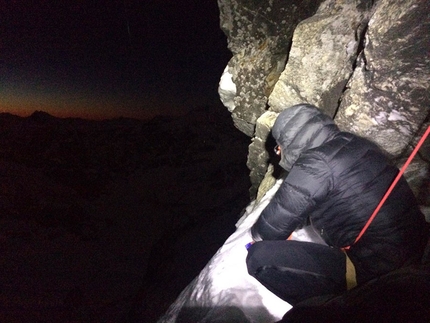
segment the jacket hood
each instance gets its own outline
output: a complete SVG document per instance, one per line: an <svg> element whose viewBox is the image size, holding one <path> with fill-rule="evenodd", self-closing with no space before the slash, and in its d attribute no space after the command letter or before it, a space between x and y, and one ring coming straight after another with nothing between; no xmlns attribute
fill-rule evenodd
<svg viewBox="0 0 430 323"><path fill-rule="evenodd" d="M282 153L279 165L286 170L290 171L293 165L297 160L301 153L309 149L317 147L334 137L335 134L339 132L338 128L330 117L322 112L315 106L308 104L299 104L283 110L278 116L272 129L272 135L281 148Z"/></svg>

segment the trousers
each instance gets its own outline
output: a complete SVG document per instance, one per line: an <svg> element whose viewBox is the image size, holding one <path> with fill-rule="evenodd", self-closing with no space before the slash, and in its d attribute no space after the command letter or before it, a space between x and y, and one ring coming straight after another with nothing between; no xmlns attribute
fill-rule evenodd
<svg viewBox="0 0 430 323"><path fill-rule="evenodd" d="M316 296L331 295L336 295L346 291L346 280L345 276L346 268L346 256L341 250L324 245L308 242L285 240L276 240L272 241L263 241L255 242L248 250L248 254L246 260L248 273L255 278L263 285L273 293L293 306L302 301Z"/></svg>

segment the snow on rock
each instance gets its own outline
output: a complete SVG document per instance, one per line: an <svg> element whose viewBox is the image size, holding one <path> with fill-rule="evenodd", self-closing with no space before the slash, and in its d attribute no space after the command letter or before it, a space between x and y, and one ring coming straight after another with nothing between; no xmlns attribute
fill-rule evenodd
<svg viewBox="0 0 430 323"><path fill-rule="evenodd" d="M228 68L237 89L234 93L233 101L228 101L234 104L234 111L222 101L227 108L232 112L232 116L235 127L251 138L253 135L256 121L260 115L267 110L268 97L284 68L291 44L291 39L295 26L302 20L312 16L316 11L321 0L316 1L302 0L281 1L217 0L220 12L220 26L228 40L228 48L233 55L228 64ZM220 93L220 98L224 94Z"/></svg>
<svg viewBox="0 0 430 323"><path fill-rule="evenodd" d="M221 102L223 103L225 107L227 107L229 112L231 112L235 109L234 98L236 95L236 91L237 91L235 83L233 82L232 75L229 71L229 69L227 65L220 79L218 92L219 92Z"/></svg>
<svg viewBox="0 0 430 323"><path fill-rule="evenodd" d="M182 292L164 315L160 318L159 323L181 322L241 322L260 323L274 322L282 318L285 313L291 309L291 305L274 295L249 274L246 267L246 261L247 252L245 245L252 240L250 229L281 184L282 180L278 180L276 184L257 205L252 201L248 206L244 214L236 225L237 229L226 241L200 273ZM296 231L293 235L293 239L307 241L321 242L313 231L308 228L304 228Z"/></svg>

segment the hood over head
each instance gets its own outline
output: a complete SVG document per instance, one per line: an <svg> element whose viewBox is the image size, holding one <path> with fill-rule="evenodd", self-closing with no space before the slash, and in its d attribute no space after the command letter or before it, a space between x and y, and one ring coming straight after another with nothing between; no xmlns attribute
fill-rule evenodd
<svg viewBox="0 0 430 323"><path fill-rule="evenodd" d="M279 165L286 170L290 171L293 165L297 160L302 152L319 146L333 137L339 130L332 119L316 107L309 104L298 104L284 110L279 114L272 129L272 135L281 148L282 153Z"/></svg>

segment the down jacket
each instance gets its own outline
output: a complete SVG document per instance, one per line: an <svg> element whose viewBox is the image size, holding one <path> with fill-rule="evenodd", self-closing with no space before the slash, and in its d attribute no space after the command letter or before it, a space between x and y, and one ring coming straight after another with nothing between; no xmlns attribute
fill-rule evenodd
<svg viewBox="0 0 430 323"><path fill-rule="evenodd" d="M420 211L415 198L406 181L401 179L363 236L356 244L352 244L382 198L399 171L396 167L391 165L386 157L376 145L365 139L349 133L340 131L332 119L313 106L306 104L301 104L286 109L280 113L272 129L273 137L281 148L281 166L288 171L288 175L275 195L251 229L254 240L271 240L286 239L298 227L309 222L329 246L341 248L352 245L348 251L348 255L355 265L358 283L362 283L370 279L419 260L422 256L428 237L428 229L423 215Z"/></svg>

